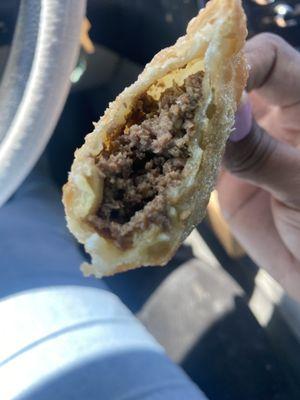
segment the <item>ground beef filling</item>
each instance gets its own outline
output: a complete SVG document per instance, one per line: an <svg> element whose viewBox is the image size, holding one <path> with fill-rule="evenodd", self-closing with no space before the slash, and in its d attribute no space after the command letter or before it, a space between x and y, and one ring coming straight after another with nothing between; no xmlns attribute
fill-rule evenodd
<svg viewBox="0 0 300 400"><path fill-rule="evenodd" d="M89 220L102 236L112 239L120 248L129 248L132 242L133 234L138 231L142 231L153 223L158 224L164 229L168 229L169 221L166 211L165 189L180 182L181 174L189 156L188 145L195 132L194 116L196 108L202 96L202 82L203 74L199 72L185 79L184 84L180 87L175 84L165 91L158 102L146 94L138 100L134 111L129 117L125 130L114 136L109 144L109 148L104 148L98 161L99 172L104 179L104 186L103 201L96 215Z"/></svg>

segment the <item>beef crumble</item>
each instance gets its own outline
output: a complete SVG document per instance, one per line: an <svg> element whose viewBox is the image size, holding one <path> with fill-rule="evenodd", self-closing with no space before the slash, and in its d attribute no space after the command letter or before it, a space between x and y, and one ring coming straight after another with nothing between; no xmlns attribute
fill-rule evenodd
<svg viewBox="0 0 300 400"><path fill-rule="evenodd" d="M174 85L163 93L158 102L148 95L144 95L137 100L134 110L128 118L126 128L112 139L102 152L97 164L99 172L104 179L103 201L96 215L90 218L90 222L103 236L113 240L121 248L127 248L131 245L133 233L144 230L152 223L158 224L164 229L168 228L169 222L166 212L166 201L164 193L165 189L180 182L181 174L189 156L188 145L195 132L194 114L202 95L202 85L203 73L200 72L186 78L182 86Z"/></svg>

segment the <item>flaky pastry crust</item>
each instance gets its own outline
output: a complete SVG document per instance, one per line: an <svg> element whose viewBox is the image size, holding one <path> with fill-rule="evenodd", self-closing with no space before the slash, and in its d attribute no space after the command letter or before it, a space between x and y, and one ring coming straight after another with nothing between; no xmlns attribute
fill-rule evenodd
<svg viewBox="0 0 300 400"><path fill-rule="evenodd" d="M94 275L98 277L147 265L165 265L182 242L192 230L203 218L217 174L225 145L234 123L234 115L248 76L247 66L244 58L243 49L247 33L245 17L240 0L211 0L207 5L188 25L186 35L178 39L174 45L159 52L139 76L136 82L126 89L111 103L95 127L94 131L86 136L84 145L75 152L75 158L67 183L63 189L63 198L68 226L79 242L83 243L92 260L91 264L84 263L82 270L85 275ZM96 213L102 200L104 183L97 170L96 160L103 148L103 143L109 139L109 135L125 124L126 118L132 110L136 99L146 92L157 100L165 88L170 87L174 81L180 85L186 77L199 71L204 71L203 86L203 98L196 111L197 135L190 148L191 155L183 171L181 184L175 188L168 189L168 211L172 228L166 232L159 227L153 224L146 230L135 235L131 249L121 250L111 241L100 236L87 220L87 217Z"/></svg>

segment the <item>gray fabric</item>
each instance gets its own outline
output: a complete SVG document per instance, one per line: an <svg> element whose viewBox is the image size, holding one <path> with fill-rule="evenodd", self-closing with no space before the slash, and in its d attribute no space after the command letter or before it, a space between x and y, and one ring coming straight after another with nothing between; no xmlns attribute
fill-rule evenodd
<svg viewBox="0 0 300 400"><path fill-rule="evenodd" d="M84 286L107 287L100 280L84 278L78 267L83 261L83 256L66 227L61 197L56 187L49 178L46 161L42 160L11 199L0 209L0 298L25 290L53 285L79 285Z"/></svg>
<svg viewBox="0 0 300 400"><path fill-rule="evenodd" d="M0 318L7 321L2 328L0 356L0 398L47 399L94 399L98 398L110 400L129 399L180 399L187 398L192 400L201 398L197 390L178 368L165 357L162 349L152 338L145 329L121 303L114 295L107 291L88 288L61 286L25 292L11 297L0 303ZM13 377L18 377L14 383Z"/></svg>

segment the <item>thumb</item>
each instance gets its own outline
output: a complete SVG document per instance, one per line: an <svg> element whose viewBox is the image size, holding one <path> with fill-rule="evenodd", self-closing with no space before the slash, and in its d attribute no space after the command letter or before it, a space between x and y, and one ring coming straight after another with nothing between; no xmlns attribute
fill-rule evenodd
<svg viewBox="0 0 300 400"><path fill-rule="evenodd" d="M273 195L274 198L292 207L300 208L300 151L285 143L280 142L271 136L252 119L250 104L245 100L241 105L237 113L236 120L236 129L227 144L225 152L224 163L226 168L232 173L264 189Z"/></svg>

